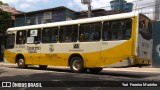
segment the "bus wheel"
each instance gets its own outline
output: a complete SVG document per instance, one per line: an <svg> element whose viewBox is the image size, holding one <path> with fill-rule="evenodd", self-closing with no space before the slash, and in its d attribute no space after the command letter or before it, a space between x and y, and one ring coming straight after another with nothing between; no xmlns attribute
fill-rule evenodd
<svg viewBox="0 0 160 90"><path fill-rule="evenodd" d="M47 65L39 65L40 69L44 70L45 69L47 68Z"/></svg>
<svg viewBox="0 0 160 90"><path fill-rule="evenodd" d="M24 64L26 63L25 62L24 58L19 58L17 62L18 67L21 68L26 68L28 66Z"/></svg>
<svg viewBox="0 0 160 90"><path fill-rule="evenodd" d="M88 69L84 68L84 66L82 58L78 57L73 57L70 62L70 68L72 72L77 73L86 72L87 70Z"/></svg>
<svg viewBox="0 0 160 90"><path fill-rule="evenodd" d="M92 73L100 73L98 72L102 71L103 68L89 68L89 71Z"/></svg>

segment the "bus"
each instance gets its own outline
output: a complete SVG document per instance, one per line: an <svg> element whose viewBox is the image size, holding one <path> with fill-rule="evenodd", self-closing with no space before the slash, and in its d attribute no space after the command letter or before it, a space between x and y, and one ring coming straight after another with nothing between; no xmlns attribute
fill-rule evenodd
<svg viewBox="0 0 160 90"><path fill-rule="evenodd" d="M88 70L92 73L96 73L100 72L103 68L108 67L124 67L135 66L150 65L152 61L152 27L150 19L144 15L137 12L130 12L128 13L124 13L104 16L96 17L66 21L50 23L35 25L31 25L19 27L9 28L6 32L6 42L4 54L5 59L9 62L17 64L19 68L25 68L29 65L39 65L40 69L45 69L49 66L65 66L70 68L72 72L77 73L85 72Z"/></svg>

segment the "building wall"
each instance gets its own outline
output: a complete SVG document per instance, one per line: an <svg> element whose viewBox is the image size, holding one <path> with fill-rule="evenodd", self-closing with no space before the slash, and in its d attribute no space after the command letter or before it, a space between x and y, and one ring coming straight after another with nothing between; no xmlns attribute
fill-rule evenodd
<svg viewBox="0 0 160 90"><path fill-rule="evenodd" d="M76 13L73 11L66 9L62 9L60 10L55 10L42 12L33 14L25 14L20 16L16 16L16 21L15 19L14 26L16 27L28 25L42 24L45 23L57 22L69 20L73 20L76 19ZM25 22L26 20L26 24Z"/></svg>
<svg viewBox="0 0 160 90"><path fill-rule="evenodd" d="M20 26L25 26L25 20L24 16L17 16L14 22L14 25L15 27Z"/></svg>
<svg viewBox="0 0 160 90"><path fill-rule="evenodd" d="M75 12L68 10L66 10L66 20L74 20L78 18L76 14L75 13Z"/></svg>
<svg viewBox="0 0 160 90"><path fill-rule="evenodd" d="M160 25L160 21L155 21L157 22L153 22L153 47L152 60L152 66L155 67L160 67L160 39L159 41L160 35L160 29L159 31Z"/></svg>

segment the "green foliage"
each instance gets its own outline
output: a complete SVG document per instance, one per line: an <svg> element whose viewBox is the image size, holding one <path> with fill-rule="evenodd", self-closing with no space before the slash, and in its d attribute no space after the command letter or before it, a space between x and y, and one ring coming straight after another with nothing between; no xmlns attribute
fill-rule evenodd
<svg viewBox="0 0 160 90"><path fill-rule="evenodd" d="M7 5L8 7L8 4L6 3L2 3L4 2L0 1L0 5Z"/></svg>
<svg viewBox="0 0 160 90"><path fill-rule="evenodd" d="M2 35L4 35L7 29L12 26L11 13L3 11L0 11L0 35L4 34ZM4 3L1 1L0 0L0 5L7 5L8 7L8 4Z"/></svg>
<svg viewBox="0 0 160 90"><path fill-rule="evenodd" d="M0 32L1 34L5 34L6 30L10 27L12 26L12 24L11 13L3 11L0 11Z"/></svg>

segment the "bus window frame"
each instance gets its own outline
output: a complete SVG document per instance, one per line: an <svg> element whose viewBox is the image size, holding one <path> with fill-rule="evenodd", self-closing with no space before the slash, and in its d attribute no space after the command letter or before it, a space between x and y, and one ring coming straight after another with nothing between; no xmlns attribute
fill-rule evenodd
<svg viewBox="0 0 160 90"><path fill-rule="evenodd" d="M41 36L41 40L43 44L54 43L58 43L59 41L59 27L58 26L56 27L51 27L43 28L42 27ZM43 41L44 37L43 34L45 33L43 32L45 29L49 29L50 28L51 32L52 30L52 34L51 37L53 34L53 30L55 30L57 35L56 35L55 39L56 37L56 41L52 42L50 39L50 42L45 42ZM52 40L52 37L51 38Z"/></svg>
<svg viewBox="0 0 160 90"><path fill-rule="evenodd" d="M79 42L97 42L97 41L100 41L102 37L102 29L103 29L103 25L102 24L104 23L99 21L100 22L84 23L79 25L79 33L78 33L78 40ZM86 35L82 34L81 26L85 25L88 26L90 24L90 25L94 25L94 33L98 31L99 37L98 40L93 40L93 39L92 40L85 40L85 38L84 38ZM98 30L95 28L95 23L96 25L100 24L100 29ZM98 24L96 24L96 23L98 23ZM91 28L91 27L88 27ZM84 30L83 30L84 31ZM91 31L92 31L92 30ZM92 32L93 33L93 32ZM94 37L94 36L93 37ZM83 39L83 40L82 40Z"/></svg>
<svg viewBox="0 0 160 90"><path fill-rule="evenodd" d="M17 45L26 44L27 42L27 30L20 30L21 31L16 31L16 39L15 44ZM23 32L24 31L25 33L25 37L24 35L21 41L21 43L18 43L18 39L21 39L20 38L20 36L18 36L19 32ZM20 41L21 40L19 40L19 41Z"/></svg>
<svg viewBox="0 0 160 90"><path fill-rule="evenodd" d="M40 44L42 41L42 29L40 28L34 28L36 29L32 28L34 29L28 29L27 32L27 36L26 34L27 38L26 42L27 41L26 43L29 44ZM32 30L37 30L37 36L32 36L30 36L30 31ZM28 41L29 37L34 37L34 39L33 43L28 43ZM35 37L37 38L37 40L36 42ZM40 40L39 38L40 36ZM29 32L29 35L28 34ZM40 35L39 36L39 34L40 34ZM39 39L39 40L38 41L38 39Z"/></svg>
<svg viewBox="0 0 160 90"><path fill-rule="evenodd" d="M103 21L103 25L102 34L102 41L111 41L124 40L129 40L132 36L133 30L132 32L133 28L133 19L131 18L126 18L122 19L112 20L107 21ZM123 39L119 39L119 34L118 36L119 32L117 32L118 37L116 38L118 39L113 39L111 35L111 39L105 40L104 37L105 39L104 34L104 24L107 23L108 23L108 26L110 26L106 28L111 30L107 30L105 31L110 31L112 35L113 32L112 27L112 22L119 21L121 22L122 25L122 22L123 21L127 21L128 20L129 22L129 19L131 24L129 25L131 25L129 29L132 29L130 30L130 34L129 38L126 37L129 37L125 35L125 38ZM125 31L123 30L122 29L123 29L122 26L121 24L120 26L122 28L118 30L113 30L116 31ZM125 26L126 30L125 29L126 32L128 28L126 27ZM127 24L127 23L126 22L126 24Z"/></svg>
<svg viewBox="0 0 160 90"><path fill-rule="evenodd" d="M59 43L71 43L79 41L78 40L79 29L79 25L78 24L74 24L72 25L68 25L60 26L59 29L58 38L59 36L58 40L59 38ZM67 29L67 26L68 27L71 26L72 30L71 32L65 34L65 38L62 38L65 40L61 40L62 36L61 37L62 33L60 32L64 29L60 29L65 27L66 27L65 30L66 28L66 31L70 31L68 30ZM76 33L77 36L75 41L73 41L71 40L71 36L72 32L75 33ZM77 30L75 30L76 27ZM75 31L76 31L77 32L75 32ZM70 35L67 35L68 34Z"/></svg>

